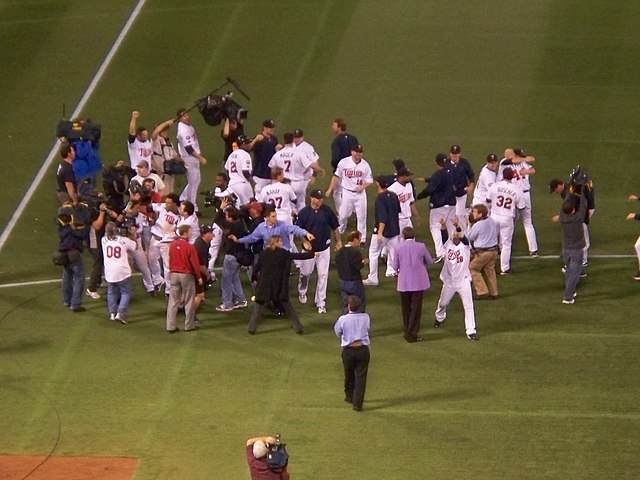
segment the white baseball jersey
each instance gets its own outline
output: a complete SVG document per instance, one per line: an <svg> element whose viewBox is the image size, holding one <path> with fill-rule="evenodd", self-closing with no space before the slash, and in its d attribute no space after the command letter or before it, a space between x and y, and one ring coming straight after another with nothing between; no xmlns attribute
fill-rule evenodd
<svg viewBox="0 0 640 480"><path fill-rule="evenodd" d="M478 177L474 190L472 205L482 204L486 205L486 201L488 194L489 187L496 182L496 173L490 169L485 165L481 170Z"/></svg>
<svg viewBox="0 0 640 480"><path fill-rule="evenodd" d="M259 201L274 205L278 220L284 221L288 223L292 223L291 213L295 208L296 196L291 186L280 182L275 182L264 187L260 192L258 196Z"/></svg>
<svg viewBox="0 0 640 480"><path fill-rule="evenodd" d="M132 178L131 181L135 180L141 185L143 185L143 181L148 179L153 180L153 189L156 193L161 191L166 187L160 176L154 173L149 173L148 177L143 177L139 174Z"/></svg>
<svg viewBox="0 0 640 480"><path fill-rule="evenodd" d="M294 147L286 146L274 154L269 163L269 168L279 167L283 169L285 178L287 178L292 181L301 181L305 179L305 172L309 167L312 162L308 156L301 150Z"/></svg>
<svg viewBox="0 0 640 480"><path fill-rule="evenodd" d="M497 180L503 180L503 173L506 168L511 168L514 172L513 183L517 186L524 192L530 190L530 183L529 174L523 175L522 170L531 168L531 166L524 161L519 163L505 164L503 163L508 160L504 157L500 163L500 164L497 176Z"/></svg>
<svg viewBox="0 0 640 480"><path fill-rule="evenodd" d="M492 184L489 189L487 197L487 202L491 208L491 215L501 215L506 217L515 218L516 214L516 209L521 209L525 207L524 199L522 191L511 182L505 180Z"/></svg>
<svg viewBox="0 0 640 480"><path fill-rule="evenodd" d="M443 267L441 271L440 278L445 285L451 286L457 288L464 284L469 284L471 280L469 265L470 259L470 246L460 242L456 246L450 237L443 246L445 254L444 253Z"/></svg>
<svg viewBox="0 0 640 480"><path fill-rule="evenodd" d="M401 212L400 210L399 218L404 219L410 218L412 213L410 207L414 200L413 191L413 187L411 183L407 182L404 186L400 183L396 181L387 190L396 194L398 198L400 205Z"/></svg>
<svg viewBox="0 0 640 480"><path fill-rule="evenodd" d="M180 216L176 213L171 212L166 209L164 204L152 204L153 210L158 214L155 222L151 229L151 234L160 237L162 242L169 242L173 240L177 237L175 230L179 220L180 220Z"/></svg>
<svg viewBox="0 0 640 480"><path fill-rule="evenodd" d="M311 163L319 162L319 156L312 145L305 141L304 141L294 147L304 152L303 153L310 159ZM311 168L307 168L304 173L304 180L310 180L313 174L313 170Z"/></svg>
<svg viewBox="0 0 640 480"><path fill-rule="evenodd" d="M189 156L186 150L186 147L191 146L195 152L200 153L200 149L198 139L194 129L191 125L186 124L182 122L178 122L177 127L177 135L178 151L181 157Z"/></svg>
<svg viewBox="0 0 640 480"><path fill-rule="evenodd" d="M137 165L142 161L147 161L151 165L152 156L153 152L151 142L149 139L144 142L139 141L137 136L134 141L130 143L128 141L128 150L131 166L132 169L137 169Z"/></svg>
<svg viewBox="0 0 640 480"><path fill-rule="evenodd" d="M239 148L232 152L228 157L225 163L224 168L227 170L229 178L229 186L244 183L249 183L246 177L244 176L243 171L252 171L252 160L250 154L246 151Z"/></svg>
<svg viewBox="0 0 640 480"><path fill-rule="evenodd" d="M190 225L189 238L188 240L192 245L200 235L200 230L197 216L195 213L187 217L180 217L177 223L176 228L182 225Z"/></svg>
<svg viewBox="0 0 640 480"><path fill-rule="evenodd" d="M513 166L515 172L514 181L516 181L516 185L524 192L529 191L531 187L529 174L524 174L523 170L531 168L531 166L525 162L521 163Z"/></svg>
<svg viewBox="0 0 640 480"><path fill-rule="evenodd" d="M338 164L335 174L341 181L342 188L352 192L356 190L357 187L367 183L373 183L373 178L371 169L366 160L362 159L360 162L356 164L351 156L342 159Z"/></svg>
<svg viewBox="0 0 640 480"><path fill-rule="evenodd" d="M107 282L112 283L119 282L131 276L131 268L129 263L128 252L134 253L136 249L136 242L126 237L117 236L113 239L109 240L106 236L101 239L104 263L104 275Z"/></svg>

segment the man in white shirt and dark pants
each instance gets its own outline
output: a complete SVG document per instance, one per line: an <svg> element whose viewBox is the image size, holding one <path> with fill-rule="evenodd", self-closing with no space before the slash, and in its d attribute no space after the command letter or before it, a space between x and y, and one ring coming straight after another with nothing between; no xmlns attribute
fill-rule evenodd
<svg viewBox="0 0 640 480"><path fill-rule="evenodd" d="M189 113L185 109L181 109L176 113L179 120L177 127L177 133L178 153L184 161L187 169L186 176L187 183L183 191L180 196L180 201L185 200L190 200L194 205L198 212L197 201L198 192L201 181L200 166L208 163L205 157L201 155L199 143L196 133L193 127L190 123Z"/></svg>

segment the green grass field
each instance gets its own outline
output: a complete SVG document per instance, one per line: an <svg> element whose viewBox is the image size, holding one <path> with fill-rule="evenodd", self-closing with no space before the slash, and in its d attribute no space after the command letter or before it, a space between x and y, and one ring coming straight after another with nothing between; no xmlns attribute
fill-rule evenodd
<svg viewBox="0 0 640 480"><path fill-rule="evenodd" d="M501 153L506 146L520 146L538 158L533 186L534 218L543 259L514 259L515 276L499 278L500 301L475 303L480 342L465 341L460 302L454 300L443 331L430 327L439 292L438 267L431 270L432 287L424 298L422 344L407 344L402 338L399 300L390 279L368 292L372 319L372 358L364 412L355 414L342 400L340 348L331 328L339 310L334 276L329 282L328 316L317 316L312 303L297 306L307 334L296 337L284 320L265 318L255 338L246 334L247 312L216 313L219 291L211 293L201 315L202 329L194 334L164 334L165 300L145 297L138 278L128 327L108 323L104 302L84 298L87 313L72 315L62 308L57 282L6 287L10 283L50 280L60 276L49 257L56 245L54 165L31 199L0 253L0 453L133 456L141 460L135 479L247 479L244 443L248 437L281 431L291 456L290 470L294 479L360 478L365 479L637 479L640 430L638 372L640 335L634 245L639 226L623 219L634 207L625 198L638 190L635 170L640 112L637 100L640 5L626 1L366 1L237 1L233 2L148 0L81 114L103 124L102 160L108 164L127 157L125 142L131 110L140 110L142 123L150 128L233 76L247 91L252 101L237 98L249 108L248 133L257 133L263 118L275 118L279 134L300 126L328 166L331 119L342 115L359 138L375 173L391 172L391 160L400 155L419 176L432 173L434 155L457 142L478 173L487 152ZM65 103L67 114L74 110L135 5L133 0L92 1L0 0L0 136L3 148L1 225L6 225L54 143L54 129ZM548 194L548 179L565 177L577 163L588 166L596 183L597 207L591 228L592 258L575 306L561 305L562 288L559 228L549 220L559 208L559 198ZM203 186L212 185L223 151L218 129L206 126L197 113L192 117L209 163L203 171ZM522 227L517 227L513 253L523 257L527 251ZM423 223L418 236L432 245ZM423 200L417 206L426 219L429 210Z"/></svg>

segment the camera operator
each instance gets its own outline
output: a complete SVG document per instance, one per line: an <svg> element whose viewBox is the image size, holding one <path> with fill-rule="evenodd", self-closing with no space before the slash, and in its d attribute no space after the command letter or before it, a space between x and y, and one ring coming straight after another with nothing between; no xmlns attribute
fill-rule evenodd
<svg viewBox="0 0 640 480"><path fill-rule="evenodd" d="M95 300L102 298L97 291L97 287L101 284L103 272L103 254L101 245L101 241L105 233L105 227L109 220L116 220L117 213L109 209L106 203L102 202L97 208L92 208L92 222L88 232L88 247L93 261L93 265L89 280L88 287L85 294ZM101 194L96 193L96 199L102 200L103 198Z"/></svg>
<svg viewBox="0 0 640 480"><path fill-rule="evenodd" d="M277 444L277 439L271 436L264 436L262 437L256 437L248 439L246 443L246 450L247 460L252 480L289 480L290 476L286 466L279 469L273 469L269 467L267 460L267 456L272 446Z"/></svg>
<svg viewBox="0 0 640 480"><path fill-rule="evenodd" d="M244 119L237 119L226 117L224 121L223 128L221 132L221 138L223 139L224 143L223 166L228 157L238 146L237 139L240 137L245 135L244 130Z"/></svg>
<svg viewBox="0 0 640 480"><path fill-rule="evenodd" d="M169 130L175 121L172 118L157 125L152 133L151 139L153 152L151 162L151 171L159 175L164 183L164 193L173 193L175 182L174 174L165 168L166 162L178 162L183 164L174 147L169 136Z"/></svg>
<svg viewBox="0 0 640 480"><path fill-rule="evenodd" d="M63 143L59 149L59 153L62 160L59 165L56 172L57 188L57 195L58 205L61 206L66 202L71 201L74 205L78 204L79 198L76 177L72 165L75 158L75 150L69 143Z"/></svg>

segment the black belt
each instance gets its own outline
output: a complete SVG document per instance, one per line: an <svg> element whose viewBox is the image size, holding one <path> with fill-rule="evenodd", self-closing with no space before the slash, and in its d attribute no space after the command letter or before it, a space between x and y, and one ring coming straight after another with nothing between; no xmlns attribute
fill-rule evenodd
<svg viewBox="0 0 640 480"><path fill-rule="evenodd" d="M529 190L523 190L523 193L527 193L531 191Z"/></svg>
<svg viewBox="0 0 640 480"><path fill-rule="evenodd" d="M352 193L360 193L355 190L352 190L344 188L343 189Z"/></svg>

